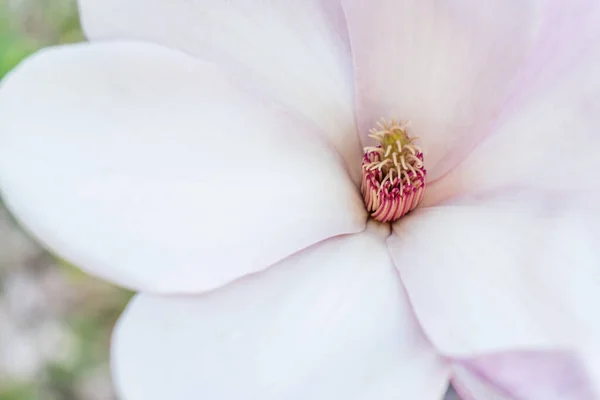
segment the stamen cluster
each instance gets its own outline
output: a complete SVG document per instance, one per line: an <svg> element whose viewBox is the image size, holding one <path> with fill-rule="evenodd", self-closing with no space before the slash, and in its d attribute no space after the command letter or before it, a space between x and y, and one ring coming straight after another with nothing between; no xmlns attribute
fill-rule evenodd
<svg viewBox="0 0 600 400"><path fill-rule="evenodd" d="M362 165L362 173L361 190L366 208L374 219L383 222L393 222L415 208L421 202L426 184L425 180L426 172L423 162L423 154L420 148L414 143L415 139L409 137L406 131L407 122L393 120L389 123L383 121L378 124L378 128L370 130L370 137L381 143L374 147L366 147Z"/></svg>

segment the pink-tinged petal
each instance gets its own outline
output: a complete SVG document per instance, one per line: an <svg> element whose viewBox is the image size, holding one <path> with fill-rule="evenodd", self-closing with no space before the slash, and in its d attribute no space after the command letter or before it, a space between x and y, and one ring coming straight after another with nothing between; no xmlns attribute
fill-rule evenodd
<svg viewBox="0 0 600 400"><path fill-rule="evenodd" d="M476 193L488 190L504 190L514 187L524 187L532 189L576 191L582 193L600 190L600 180L596 179L596 171L600 169L600 158L597 150L600 146L600 45L600 2L583 0L574 3L579 5L577 16L568 14L552 24L548 30L556 29L570 40L566 43L551 35L552 53L543 45L528 65L522 89L516 93L496 126L494 133L486 138L461 164L442 179L430 186L423 203L431 205L465 193ZM568 23L577 25L569 30L560 26Z"/></svg>
<svg viewBox="0 0 600 400"><path fill-rule="evenodd" d="M119 39L135 39L151 41L175 48L208 61L216 62L220 67L235 71L287 106L299 111L314 122L322 129L350 166L355 179L359 178L361 153L353 111L353 86L352 63L345 19L338 1L328 0L277 1L215 0L79 0L83 27L90 40Z"/></svg>
<svg viewBox="0 0 600 400"><path fill-rule="evenodd" d="M452 386L455 390L460 400L517 400L507 396L506 393L499 393L498 388L493 387L490 383L471 373L463 368L455 367L453 373L452 381Z"/></svg>
<svg viewBox="0 0 600 400"><path fill-rule="evenodd" d="M393 234L387 242L416 314L426 334L442 353L454 357L471 357L481 354L526 348L571 350L581 358L595 348L600 348L600 320L596 308L600 301L600 212L597 198L578 199L552 192L540 193L516 191L485 196L466 198L442 206L418 209L395 224ZM599 374L592 377L600 383Z"/></svg>
<svg viewBox="0 0 600 400"><path fill-rule="evenodd" d="M378 119L395 117L412 121L413 134L421 138L430 179L435 180L456 164L489 130L516 83L518 72L534 42L539 26L538 8L534 2L528 1L425 0L421 1L376 0L369 2L361 0L344 0L344 4L355 65L358 122L363 139Z"/></svg>
<svg viewBox="0 0 600 400"><path fill-rule="evenodd" d="M215 288L243 275L260 271L294 252L331 236L364 230L366 217L361 198L339 157L312 123L243 86L214 66L159 46L135 43L90 44L47 50L24 63L4 81L0 90L0 184L8 204L19 219L51 249L90 272L123 285L147 291L196 292Z"/></svg>
<svg viewBox="0 0 600 400"><path fill-rule="evenodd" d="M273 400L325 400L404 399L441 400L447 384L448 369L425 339L416 323L385 245L390 228L372 223L364 233L330 239L292 256L265 272L240 280L209 294L195 297L165 297L142 295L133 300L117 326L113 342L113 367L115 382L123 400L187 399L236 400L258 399Z"/></svg>
<svg viewBox="0 0 600 400"><path fill-rule="evenodd" d="M518 351L485 355L470 359L457 360L453 382L454 386L465 400L473 399L478 400L496 399L519 400L589 400L598 398L598 394L589 385L589 380L586 370L582 366L582 361L569 352L551 351Z"/></svg>

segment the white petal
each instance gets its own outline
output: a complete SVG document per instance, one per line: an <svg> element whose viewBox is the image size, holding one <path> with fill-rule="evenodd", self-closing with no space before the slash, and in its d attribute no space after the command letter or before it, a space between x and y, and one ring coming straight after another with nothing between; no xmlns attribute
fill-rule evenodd
<svg viewBox="0 0 600 400"><path fill-rule="evenodd" d="M597 199L579 199L561 196L556 192L541 193L514 191L490 197L467 198L439 207L422 209L394 226L394 233L388 242L392 255L417 316L427 336L442 353L451 357L471 358L490 353L526 349L552 352L568 351L581 360L581 370L585 372L586 388L600 388L600 375L594 366L600 358L590 355L599 353L593 350L600 348L600 320L596 308L600 300L600 216ZM533 387L518 387L504 375L490 377L518 391L547 390L547 386Z"/></svg>
<svg viewBox="0 0 600 400"><path fill-rule="evenodd" d="M518 187L585 192L600 190L600 180L595 178L600 167L598 152L600 145L600 49L598 45L600 39L600 3L593 0L575 0L565 10L563 2L557 2L554 18L544 19L544 41L537 46L521 76L523 83L507 104L493 133L476 148L464 162L428 190L424 204L434 204L458 194L488 190L498 190Z"/></svg>
<svg viewBox="0 0 600 400"><path fill-rule="evenodd" d="M499 393L497 389L488 382L464 369L455 368L453 372L452 384L461 400L516 400L507 396L506 393Z"/></svg>
<svg viewBox="0 0 600 400"><path fill-rule="evenodd" d="M411 120L413 134L421 138L430 179L436 179L461 160L477 141L487 133L506 99L514 88L519 69L528 53L539 25L536 6L533 1L430 0L416 1L376 0L369 2L358 0L344 0L343 5L346 13L355 66L359 128L363 137L379 118L395 118Z"/></svg>
<svg viewBox="0 0 600 400"><path fill-rule="evenodd" d="M551 192L537 194L521 192L488 198L473 198L439 207L421 209L394 226L394 233L388 242L394 260L418 318L434 344L445 354L468 357L474 354L524 348L580 350L593 348L600 345L600 319L596 310L600 300L600 216L597 200L562 198Z"/></svg>
<svg viewBox="0 0 600 400"><path fill-rule="evenodd" d="M132 38L151 41L179 49L203 59L217 62L220 66L237 72L259 84L261 88L286 105L298 110L321 127L344 157L355 175L359 172L361 152L353 112L353 87L352 64L345 20L338 1L324 0L283 1L207 0L101 0L79 0L83 28L91 40Z"/></svg>
<svg viewBox="0 0 600 400"><path fill-rule="evenodd" d="M568 352L519 351L484 355L471 359L459 361L454 371L453 385L461 394L464 399L489 400L589 400L599 397L589 385L589 379L579 360Z"/></svg>
<svg viewBox="0 0 600 400"><path fill-rule="evenodd" d="M214 288L246 274L259 271L298 250L331 236L364 230L365 214L359 194L347 175L342 162L312 123L248 88L237 84L235 80L215 67L179 53L153 45L114 43L78 46L48 50L27 61L4 81L0 93L0 182L10 208L43 242L71 261L100 276L137 289L153 291L199 291Z"/></svg>
<svg viewBox="0 0 600 400"><path fill-rule="evenodd" d="M316 400L413 399L426 400L441 399L447 384L447 369L429 346L416 325L395 270L390 261L384 242L389 230L382 226L374 226L365 233L331 239L293 256L261 274L243 279L215 292L196 297L166 297L138 296L128 308L115 331L113 345L113 363L116 384L124 400L185 399L234 400L262 399L269 400Z"/></svg>

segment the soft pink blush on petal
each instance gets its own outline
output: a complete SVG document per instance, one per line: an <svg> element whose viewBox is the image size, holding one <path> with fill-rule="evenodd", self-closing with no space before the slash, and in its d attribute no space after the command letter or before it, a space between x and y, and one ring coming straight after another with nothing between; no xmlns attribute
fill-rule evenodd
<svg viewBox="0 0 600 400"><path fill-rule="evenodd" d="M455 376L452 383L464 400L481 400L496 399L519 400L589 400L598 398L598 393L590 386L586 371L583 366L583 360L579 360L574 354L564 351L534 351L530 350L498 353L478 356L474 358L459 360L455 360Z"/></svg>
<svg viewBox="0 0 600 400"><path fill-rule="evenodd" d="M584 60L590 49L597 48L600 31L600 3L595 0L574 0L567 3L559 0L545 0L543 4L541 15L541 27L536 39L535 45L530 52L524 65L519 72L516 89L509 97L502 111L503 117L520 107L531 96L539 95L539 90L559 80L566 74L571 74L573 69Z"/></svg>
<svg viewBox="0 0 600 400"><path fill-rule="evenodd" d="M600 211L596 198L575 198L555 192L528 192L521 190L510 194L506 191L462 199L436 207L421 208L394 225L394 232L388 241L392 255L417 316L425 332L442 354L455 358L471 358L481 354L507 351L513 349L567 349L585 361L595 387L600 381L600 375L586 359L599 344L600 320L597 316L597 306L600 302Z"/></svg>
<svg viewBox="0 0 600 400"><path fill-rule="evenodd" d="M482 141L467 158L442 179L431 183L423 201L424 206L437 204L453 197L471 193L505 190L520 187L530 189L571 191L582 192L587 196L600 191L600 182L597 178L597 172L600 168L600 158L597 150L600 146L600 136L597 131L600 124L600 29L600 3L580 0L565 9L566 17L555 11L550 22L544 22L547 39L541 38L521 77L522 85L507 104L492 134Z"/></svg>
<svg viewBox="0 0 600 400"><path fill-rule="evenodd" d="M455 367L453 373L453 377L451 381L452 386L455 390L461 400L516 400L508 397L505 393L499 393L498 389L479 377L460 367Z"/></svg>
<svg viewBox="0 0 600 400"><path fill-rule="evenodd" d="M442 0L407 1L379 0L368 2L357 0L344 0L343 4L347 18L355 67L357 116L361 134L365 139L368 130L378 119L395 117L412 121L413 135L420 137L425 153L426 164L431 181L439 178L458 162L490 129L515 85L518 73L530 51L539 28L539 7L533 1L497 1L493 2Z"/></svg>

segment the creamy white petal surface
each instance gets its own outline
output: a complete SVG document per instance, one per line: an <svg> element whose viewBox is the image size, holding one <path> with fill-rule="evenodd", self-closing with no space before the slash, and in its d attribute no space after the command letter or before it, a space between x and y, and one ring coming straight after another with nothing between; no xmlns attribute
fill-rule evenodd
<svg viewBox="0 0 600 400"><path fill-rule="evenodd" d="M379 118L398 118L412 121L412 132L421 139L430 180L436 180L463 158L479 139L489 133L493 122L515 85L519 69L524 62L533 43L540 23L536 2L530 1L427 0L417 1L375 0L369 2L362 0L343 0L355 64L358 122L363 137Z"/></svg>
<svg viewBox="0 0 600 400"><path fill-rule="evenodd" d="M496 127L495 131L477 146L465 161L429 188L424 204L433 204L467 193L502 190L519 187L540 190L560 191L566 193L572 192L574 196L592 196L600 194L600 181L597 177L597 172L600 168L600 130L600 35L600 2L594 1L578 0L571 13L565 13L561 6L561 17L544 23L548 26L547 40L534 53L523 75L527 78L506 108ZM559 31L553 36L549 33Z"/></svg>
<svg viewBox="0 0 600 400"><path fill-rule="evenodd" d="M91 41L126 38L151 41L182 50L192 55L218 63L221 67L238 73L286 105L296 109L320 126L351 167L354 178L358 178L361 150L357 140L357 133L353 111L353 86L352 63L346 25L339 1L327 0L280 1L212 0L79 0L83 28Z"/></svg>
<svg viewBox="0 0 600 400"><path fill-rule="evenodd" d="M246 274L259 271L294 252L328 237L363 230L366 219L361 199L340 158L314 124L244 86L213 65L155 45L132 43L108 43L72 46L46 50L23 63L3 81L0 91L0 186L10 208L25 225L54 251L90 272L131 288L153 291L196 292L214 288Z"/></svg>
<svg viewBox="0 0 600 400"><path fill-rule="evenodd" d="M460 357L514 349L529 349L572 350L582 357L598 346L600 326L597 309L600 299L600 242L600 216L597 199L579 199L553 192L531 192L515 189L485 196L466 198L442 206L421 209L394 226L394 233L388 242L394 260L418 318L428 336L443 354Z"/></svg>
<svg viewBox="0 0 600 400"><path fill-rule="evenodd" d="M287 259L265 272L245 278L217 291L197 297L156 297L140 294L129 306L116 329L113 344L113 364L116 382L123 400L188 399L232 400L267 399L329 400L398 399L440 400L447 384L447 369L437 357L416 324L384 242L389 232L387 227L370 223L370 229L360 234L330 239Z"/></svg>

